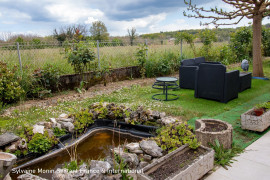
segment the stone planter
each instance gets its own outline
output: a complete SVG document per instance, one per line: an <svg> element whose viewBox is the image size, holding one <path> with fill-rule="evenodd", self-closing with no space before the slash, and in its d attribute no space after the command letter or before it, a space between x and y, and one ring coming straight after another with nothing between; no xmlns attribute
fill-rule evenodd
<svg viewBox="0 0 270 180"><path fill-rule="evenodd" d="M10 171L12 167L16 161L17 157L15 155L8 153L0 152L0 180L3 180L5 177Z"/></svg>
<svg viewBox="0 0 270 180"><path fill-rule="evenodd" d="M197 138L201 143L204 146L210 147L209 144L209 143L214 144L216 139L220 141L218 142L223 145L224 148L229 149L231 148L232 144L232 131L233 129L231 125L226 122L220 120L214 119L197 119L195 123L195 133Z"/></svg>
<svg viewBox="0 0 270 180"><path fill-rule="evenodd" d="M254 109L252 109L246 112L241 115L241 128L244 129L255 131L262 132L270 126L270 110L269 110L261 115L262 116L257 116L253 115L253 113Z"/></svg>
<svg viewBox="0 0 270 180"><path fill-rule="evenodd" d="M182 179L197 180L199 179L214 167L214 151L211 149L206 147L200 146L199 148L204 149L205 153L194 160L193 161L189 161L188 165L179 170L165 178L167 179L165 180L177 180ZM181 158L186 156L186 152L191 149L186 145L184 145L176 150L158 159L152 163L148 165L142 169L143 174L137 174L138 179L141 180L151 180L155 179L151 177L152 176L150 175L156 171L160 171L160 168L166 164L170 160L180 156L180 158ZM177 166L175 163L174 166ZM181 165L179 164L178 164L179 167Z"/></svg>

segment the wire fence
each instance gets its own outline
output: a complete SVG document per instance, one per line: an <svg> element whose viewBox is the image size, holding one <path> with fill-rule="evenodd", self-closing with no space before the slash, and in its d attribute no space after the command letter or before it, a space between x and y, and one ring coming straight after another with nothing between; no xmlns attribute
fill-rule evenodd
<svg viewBox="0 0 270 180"><path fill-rule="evenodd" d="M30 42L22 43L0 43L0 61L4 61L10 66L16 66L20 67L22 71L29 69L34 70L42 67L47 64L51 64L61 68L63 74L70 74L74 72L71 66L65 57L65 48L69 46L75 45L71 43L65 44L66 43L50 42L40 42L36 43ZM185 51L186 54L190 53L190 49L185 43L181 44L175 44L173 39L169 40L137 40L130 44L130 41L108 42L100 42L98 41L94 42L94 50L96 54L96 60L101 68L105 66L112 68L117 68L138 65L135 55L137 51L140 44L147 44L148 48L148 55L161 54L165 52L170 52L179 54L179 56Z"/></svg>

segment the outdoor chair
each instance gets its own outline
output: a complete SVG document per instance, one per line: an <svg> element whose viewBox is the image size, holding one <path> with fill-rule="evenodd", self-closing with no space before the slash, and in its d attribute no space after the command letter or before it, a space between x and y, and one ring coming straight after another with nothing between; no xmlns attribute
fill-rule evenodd
<svg viewBox="0 0 270 180"><path fill-rule="evenodd" d="M225 66L221 64L205 63L201 63L196 71L195 80L195 94L194 94L196 98L202 98L220 101L221 102L226 103L231 100L235 98L238 98L239 84L240 83L239 76L239 72L238 70L227 72L226 73L226 68Z"/></svg>
<svg viewBox="0 0 270 180"><path fill-rule="evenodd" d="M181 65L179 68L179 80L180 88L187 89L194 89L195 87L195 75L196 71L201 63L205 63L222 64L218 62L207 62L205 61L205 57L196 57L198 58L190 59L186 59L181 61Z"/></svg>

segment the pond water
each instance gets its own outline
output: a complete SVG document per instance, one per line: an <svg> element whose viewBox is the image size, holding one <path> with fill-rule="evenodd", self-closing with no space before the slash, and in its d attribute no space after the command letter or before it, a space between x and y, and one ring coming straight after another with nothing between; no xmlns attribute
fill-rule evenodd
<svg viewBox="0 0 270 180"><path fill-rule="evenodd" d="M88 160L97 160L103 158L110 155L110 150L113 146L112 147L112 142L114 142L116 148L120 144L135 142L137 142L142 138L132 136L128 134L120 134L120 140L119 137L119 133L115 132L113 137L113 132L110 130L98 130L100 131L93 132L87 139L80 143L77 147L77 156L78 162L88 162ZM28 167L20 170L27 170L34 173L32 174L38 175L44 178L51 179L52 173L43 173L42 174L41 170L45 170L48 172L48 170L55 170L62 167L70 161L70 157L66 150L64 152L58 155L51 158L35 164ZM12 179L16 179L16 177L24 173L10 173Z"/></svg>

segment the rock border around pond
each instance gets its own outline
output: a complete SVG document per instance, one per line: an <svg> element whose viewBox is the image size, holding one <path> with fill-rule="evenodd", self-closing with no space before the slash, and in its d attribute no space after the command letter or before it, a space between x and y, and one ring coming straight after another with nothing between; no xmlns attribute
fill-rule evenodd
<svg viewBox="0 0 270 180"><path fill-rule="evenodd" d="M252 112L254 112L254 108L252 109L251 109L241 115L241 128L243 129L255 131L260 132L262 132L267 129L270 125L270 110L267 111L260 116L258 116L252 115Z"/></svg>

